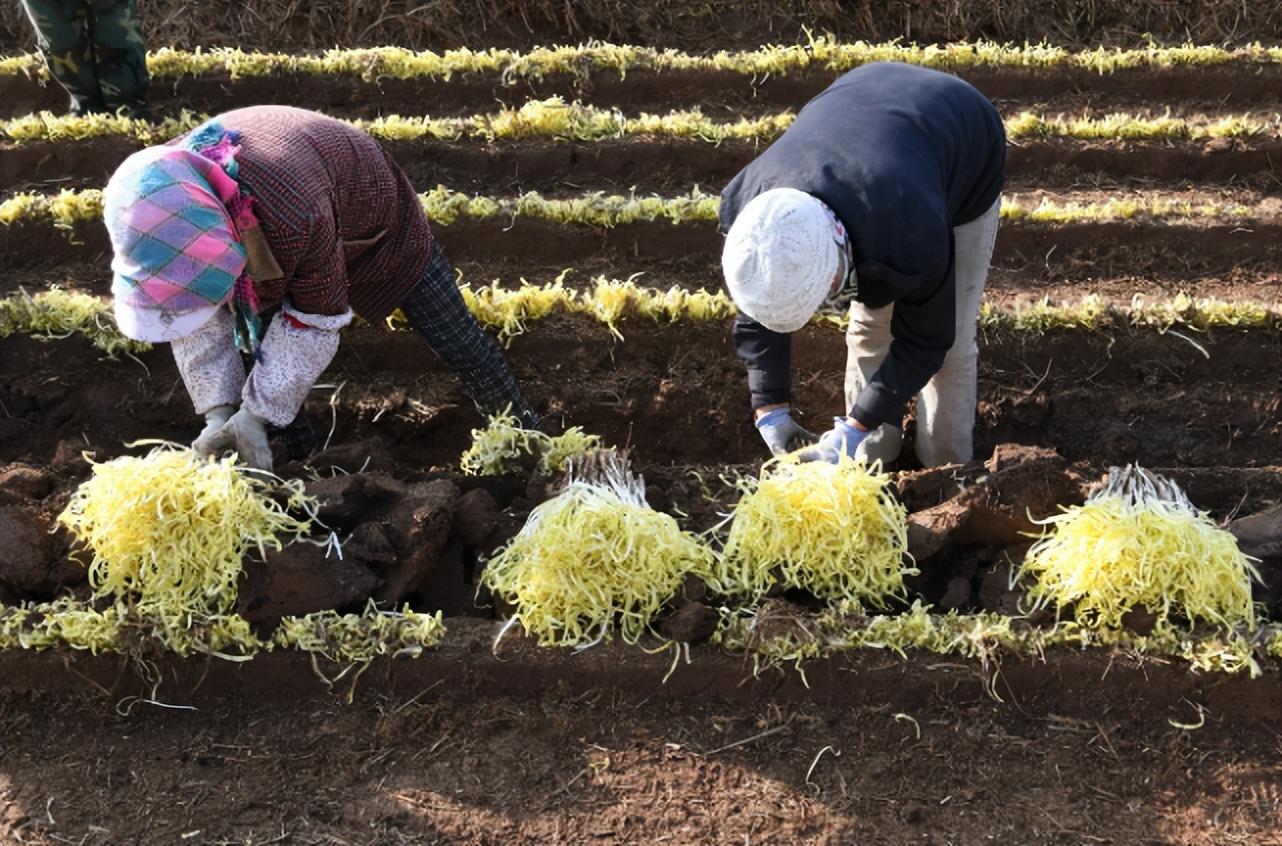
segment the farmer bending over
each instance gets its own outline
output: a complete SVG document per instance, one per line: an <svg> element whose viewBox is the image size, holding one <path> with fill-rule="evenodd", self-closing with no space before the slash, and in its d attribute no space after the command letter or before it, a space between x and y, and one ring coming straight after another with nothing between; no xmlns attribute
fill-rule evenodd
<svg viewBox="0 0 1282 846"><path fill-rule="evenodd" d="M970 460L977 398L977 319L995 238L1005 166L1004 126L994 106L973 87L952 75L895 63L876 63L847 73L803 107L790 129L732 180L721 194L720 223L727 235L722 261L727 287L739 310L732 332L739 356L745 362L757 429L776 456L815 439L790 417L790 334L802 328L822 305L850 305L845 397L847 411L801 458L836 462L840 453L891 462L899 457L905 403L918 396L916 453L925 467Z"/></svg>
<svg viewBox="0 0 1282 846"><path fill-rule="evenodd" d="M413 188L389 155L370 137L336 120L294 108L264 106L231 111L204 124L183 139L135 153L113 175L104 193L104 212L114 252L112 287L117 321L124 335L144 342L168 342L197 413L205 415L206 426L192 447L207 456L234 449L246 465L267 469L272 461L265 425L289 425L338 348L340 331L358 314L374 324L400 306L411 325L461 378L482 412L496 412L510 406L528 426L536 421L501 353L464 306L450 263L434 240ZM276 305L281 308L264 331L259 316ZM253 366L246 377L241 351L253 354Z"/></svg>

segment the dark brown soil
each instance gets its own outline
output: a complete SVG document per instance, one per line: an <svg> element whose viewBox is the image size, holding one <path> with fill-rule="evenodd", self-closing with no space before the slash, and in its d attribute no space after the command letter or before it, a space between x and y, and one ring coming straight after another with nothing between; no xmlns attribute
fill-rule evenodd
<svg viewBox="0 0 1282 846"><path fill-rule="evenodd" d="M578 655L503 646L504 663L489 656L494 625L459 625L442 651L414 662L375 665L355 683L356 704L345 705L346 679L328 694L303 656L273 655L236 668L221 662L157 666L161 684L143 683L112 659L6 654L0 674L0 838L17 843L479 843L982 843L995 836L1020 844L1278 844L1279 783L1276 730L1282 694L1274 673L1256 681L1203 677L1157 663L1140 666L1057 653L1046 663L1006 662L994 677L964 664L867 656L811 666L808 690L791 671L743 683L749 671L739 660L700 649L663 684L669 657L603 647Z"/></svg>
<svg viewBox="0 0 1282 846"><path fill-rule="evenodd" d="M523 262L526 267L564 268L595 260L609 262L617 276L626 276L648 264L697 261L709 267L720 258L721 242L714 223L679 225L663 222L625 224L608 229L519 218L514 221L458 221L450 225L436 224L432 228L456 262ZM999 232L993 261L1002 263L1057 260L1068 264L1100 264L1121 251L1165 252L1164 262L1177 267L1194 263L1226 275L1239 265L1282 262L1282 225L1266 221L1205 225L1178 222L1153 226L1140 222L1081 222L1059 225L1034 222L1007 222ZM0 226L0 270L29 270L91 259L109 249L105 228L96 222L78 224L69 233L46 223ZM704 287L718 284L714 276Z"/></svg>
<svg viewBox="0 0 1282 846"><path fill-rule="evenodd" d="M504 195L533 190L549 193L567 189L669 193L688 191L693 184L717 191L757 154L762 146L749 143L630 139L582 144L543 142L487 145L438 142L393 142L386 144L414 184L426 187L444 184L461 191ZM1120 179L1135 187L1150 186L1152 181L1256 182L1276 180L1282 165L1282 142L1266 141L1213 144L1021 141L1009 149L1008 164L1012 188L1022 184L1055 189ZM0 147L0 191L100 188L124 158L144 145L118 136L74 142L32 142Z"/></svg>
<svg viewBox="0 0 1282 846"><path fill-rule="evenodd" d="M1021 551L1036 518L1072 503L1107 464L1135 461L1171 471L1198 504L1220 517L1252 513L1282 501L1277 338L1267 331L1219 331L1197 336L1114 330L1112 334L1077 331L986 336L982 353L979 457L989 463L904 477L901 495L915 514L912 550L923 570L914 595L946 607L1004 609L1011 598L988 590L992 569ZM345 560L332 560L320 549L301 549L248 569L241 609L256 620L331 607L361 607L369 597L461 614L478 613L472 598L479 558L513 533L547 489L518 480L428 480L454 467L480 417L415 335L350 329L326 384L342 386L333 402L329 391L318 391L307 412L327 451L281 470L288 475L339 474L310 485L323 500L322 518L351 544ZM554 422L564 417L618 445L630 445L649 481L652 503L702 532L734 501L734 491L717 477L732 464L752 473L765 454L748 420L740 369L720 328L625 322L626 341L616 347L597 324L562 316L515 340L508 354L529 396ZM14 503L9 541L15 576L0 581L29 597L45 596L65 582L65 547L47 546L35 526L88 471L80 452L90 449L99 460L122 453L125 443L150 436L187 442L198 428L165 350L146 353L138 362L105 360L78 338L46 343L16 336L1 342L0 459L53 470L59 489L32 497L30 473L8 472L17 489L0 493ZM839 409L843 338L833 330L809 330L797 336L795 404L803 416L818 419ZM1272 586L1281 561L1269 563L1262 601L1276 602ZM553 346L564 369L546 367ZM1044 447L1042 452L1001 445L1011 442ZM901 464L912 466L910 446Z"/></svg>
<svg viewBox="0 0 1282 846"><path fill-rule="evenodd" d="M659 112L698 104L711 115L798 108L830 83L837 73L824 71L756 79L729 71L661 73L633 70L622 78L608 70L580 76L552 75L541 81L524 80L507 85L497 76L466 76L449 80L382 78L369 83L356 76L313 76L288 74L234 79L224 73L155 81L151 100L160 112L176 112L182 109L213 113L260 103L287 103L343 116L405 115L471 113L555 95L633 111ZM1221 66L1191 66L1160 70L1130 69L1103 75L1085 70L1058 69L1053 71L969 67L956 71L1009 112L1053 101L1070 100L1076 108L1090 108L1103 112L1142 109L1157 103L1231 111L1267 111L1282 99L1282 76L1276 68L1234 63ZM59 88L20 76L0 77L0 117L10 117L41 109L63 111L67 104Z"/></svg>
<svg viewBox="0 0 1282 846"><path fill-rule="evenodd" d="M1278 418L1278 338L1267 331L1217 331L1205 334L1110 331L986 336L982 341L978 451L982 457L996 444L1009 441L1056 447L1066 458L1100 463L1139 460L1149 465L1274 466L1282 446L1282 423ZM600 433L615 445L634 445L642 465L742 463L761 460L761 447L749 421L742 373L723 326L665 328L638 321L623 324L626 341L615 345L600 324L554 317L513 341L508 355L529 396L546 413ZM136 362L104 360L80 339L46 343L16 336L0 342L0 396L8 415L0 418L0 459L81 467L79 451L90 447L105 455L117 454L121 443L145 436L190 440L195 422L166 350L152 351ZM367 328L349 332L325 383L344 386L332 407L328 390L318 390L309 407L322 435L333 425L333 443L364 439L412 469L452 465L468 442L468 431L480 421L459 386L415 335ZM817 420L839 409L845 349L843 336L837 330L816 328L800 334L794 355L794 402L802 414ZM559 367L547 366L554 346Z"/></svg>

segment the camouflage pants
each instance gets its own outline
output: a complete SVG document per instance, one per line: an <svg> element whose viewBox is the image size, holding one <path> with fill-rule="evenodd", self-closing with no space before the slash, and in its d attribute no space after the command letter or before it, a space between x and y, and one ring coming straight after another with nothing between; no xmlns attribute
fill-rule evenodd
<svg viewBox="0 0 1282 846"><path fill-rule="evenodd" d="M71 97L71 110L76 113L97 112L114 112L123 107L132 110L144 105L149 81L145 61L144 39L137 11L137 0L21 0L36 31L38 44L51 75L66 88Z"/></svg>

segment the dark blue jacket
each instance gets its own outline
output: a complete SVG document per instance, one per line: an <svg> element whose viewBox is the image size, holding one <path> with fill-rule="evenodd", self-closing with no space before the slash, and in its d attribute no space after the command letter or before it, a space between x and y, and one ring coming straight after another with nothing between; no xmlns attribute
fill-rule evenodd
<svg viewBox="0 0 1282 846"><path fill-rule="evenodd" d="M875 63L848 72L804 106L788 130L732 180L721 194L720 227L727 231L745 204L763 191L784 186L802 190L824 201L842 219L851 240L858 283L857 299L872 309L895 303L889 354L849 413L870 428L885 422L900 426L906 403L937 373L954 341L955 293L953 270L953 227L973 221L989 209L1001 193L1005 174L1005 135L1002 121L993 104L969 84L949 74L897 63ZM734 322L733 335L739 356L747 366L753 407L790 400L790 336L770 331L741 313Z"/></svg>

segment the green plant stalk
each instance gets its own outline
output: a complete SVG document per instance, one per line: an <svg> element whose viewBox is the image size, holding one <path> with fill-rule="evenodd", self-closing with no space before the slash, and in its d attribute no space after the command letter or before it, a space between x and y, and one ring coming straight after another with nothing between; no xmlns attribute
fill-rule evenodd
<svg viewBox="0 0 1282 846"><path fill-rule="evenodd" d="M49 602L0 607L0 650L25 650L74 649L99 654L149 655L159 650L181 656L204 655L235 661L247 660L265 651L292 650L319 655L339 663L363 663L380 656L415 656L440 644L446 632L441 615L380 611L371 606L361 614L340 615L331 610L282 619L274 634L260 639L248 622L237 614L191 615L180 623L121 602L99 607L65 597Z"/></svg>

